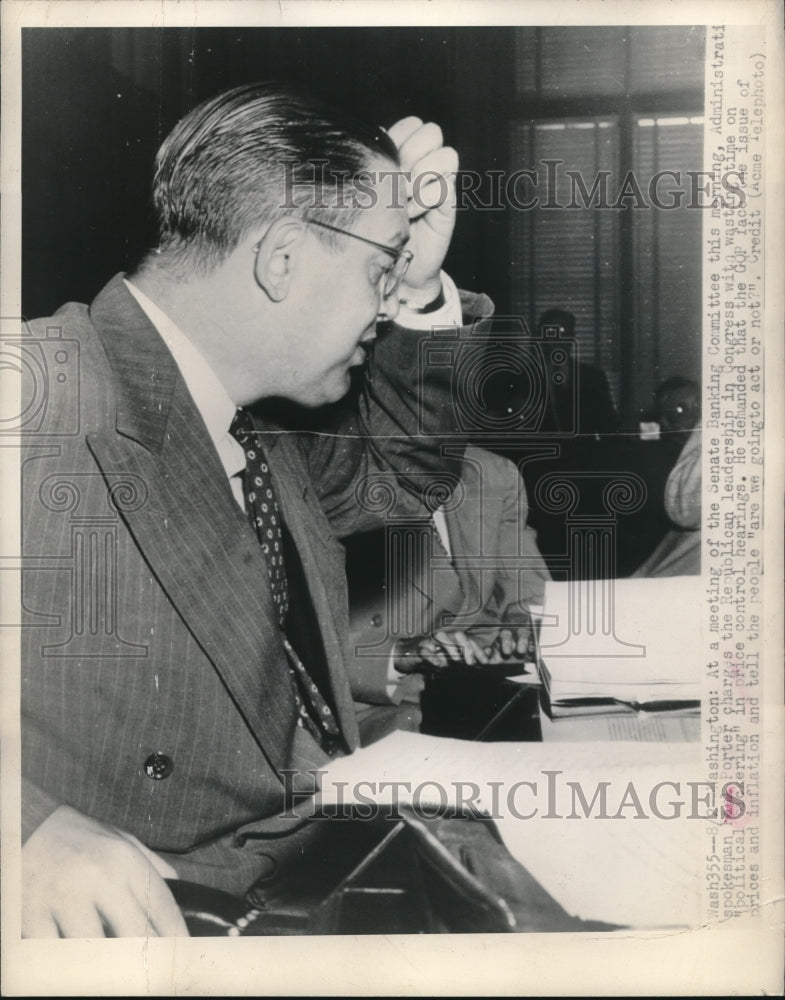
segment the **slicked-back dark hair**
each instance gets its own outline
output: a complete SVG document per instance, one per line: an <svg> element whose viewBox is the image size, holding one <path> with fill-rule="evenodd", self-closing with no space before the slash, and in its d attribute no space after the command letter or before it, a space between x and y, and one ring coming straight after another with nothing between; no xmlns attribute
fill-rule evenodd
<svg viewBox="0 0 785 1000"><path fill-rule="evenodd" d="M215 266L232 250L251 227L288 215L312 218L344 227L352 223L358 209L369 200L347 195L347 189L359 193L358 183L368 175L371 159L381 157L398 164L397 148L384 130L356 120L294 90L270 83L253 83L223 92L193 108L172 130L157 154L152 196L159 229L159 246L156 253L172 264L199 271ZM330 243L332 238L320 231L320 237Z"/></svg>

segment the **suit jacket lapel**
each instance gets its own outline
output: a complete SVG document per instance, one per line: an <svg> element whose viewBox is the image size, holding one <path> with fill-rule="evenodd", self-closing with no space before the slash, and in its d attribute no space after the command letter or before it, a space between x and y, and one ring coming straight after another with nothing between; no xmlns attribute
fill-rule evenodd
<svg viewBox="0 0 785 1000"><path fill-rule="evenodd" d="M407 527L403 527L403 545L398 546L397 556L400 561L394 568L403 572L406 586L411 593L408 599L403 592L392 600L406 600L408 604L408 615L414 616L410 622L407 618L407 627L414 627L414 634L428 634L450 624L452 617L461 611L463 599L460 579L438 536L437 529L431 520L417 521L413 530L422 536L421 542L412 546L406 541ZM421 596L422 600L417 599L415 591Z"/></svg>
<svg viewBox="0 0 785 1000"><path fill-rule="evenodd" d="M266 756L277 770L289 765L295 707L289 680L264 669L265 664L286 661L278 630L269 624L275 620L265 563L259 546L243 514L233 498L221 464L199 414L167 348L120 280L115 278L91 307L92 318L101 335L121 389L115 431L88 436L88 443L106 477L134 471L148 487L148 496L141 502L116 505L173 605L223 678Z"/></svg>

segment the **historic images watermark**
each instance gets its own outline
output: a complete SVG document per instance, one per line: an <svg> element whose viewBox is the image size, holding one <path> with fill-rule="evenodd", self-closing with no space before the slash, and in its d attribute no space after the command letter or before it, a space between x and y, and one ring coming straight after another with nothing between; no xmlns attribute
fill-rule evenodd
<svg viewBox="0 0 785 1000"><path fill-rule="evenodd" d="M610 170L599 170L589 175L574 169L564 169L564 159L544 157L533 165L511 170L459 170L451 181L438 171L425 171L416 175L402 170L364 171L352 176L329 169L327 160L314 159L305 164L283 163L283 209L312 210L339 209L351 211L374 208L381 203L390 208L406 208L408 198L422 211L453 198L457 212L492 212L529 211L538 208L549 210L653 210L670 211L679 209L744 208L747 203L747 173L735 167L707 170L660 169L643 179L630 169L621 176Z"/></svg>
<svg viewBox="0 0 785 1000"><path fill-rule="evenodd" d="M598 778L573 780L561 769L540 769L528 779L511 782L455 780L449 782L396 780L331 781L329 806L318 802L308 819L349 819L370 820L382 815L391 820L400 820L403 806L425 819L457 814L498 819L609 820L693 820L731 822L742 819L746 812L744 781L685 780L664 777L652 782ZM286 791L286 808L281 818L296 818L295 806L315 794L326 771L314 769L306 771L285 770L281 772Z"/></svg>

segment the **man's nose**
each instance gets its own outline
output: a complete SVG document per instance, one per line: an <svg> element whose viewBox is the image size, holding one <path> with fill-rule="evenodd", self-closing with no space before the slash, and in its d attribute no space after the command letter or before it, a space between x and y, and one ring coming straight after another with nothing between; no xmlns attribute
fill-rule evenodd
<svg viewBox="0 0 785 1000"><path fill-rule="evenodd" d="M380 309L377 317L379 321L391 321L396 318L400 310L400 303L398 295L398 288L387 296L382 295Z"/></svg>

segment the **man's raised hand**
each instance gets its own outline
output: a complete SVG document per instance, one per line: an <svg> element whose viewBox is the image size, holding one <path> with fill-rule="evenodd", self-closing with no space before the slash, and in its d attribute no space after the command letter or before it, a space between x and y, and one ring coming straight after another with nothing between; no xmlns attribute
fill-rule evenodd
<svg viewBox="0 0 785 1000"><path fill-rule="evenodd" d="M415 256L406 275L401 298L406 299L408 290L419 305L424 305L438 295L440 288L439 273L450 243L455 221L455 174L458 168L458 155L453 148L444 146L441 128L436 123L425 123L419 118L412 116L396 122L389 130L389 134L398 149L403 173L407 175L406 184L407 207L411 230L409 246Z"/></svg>

